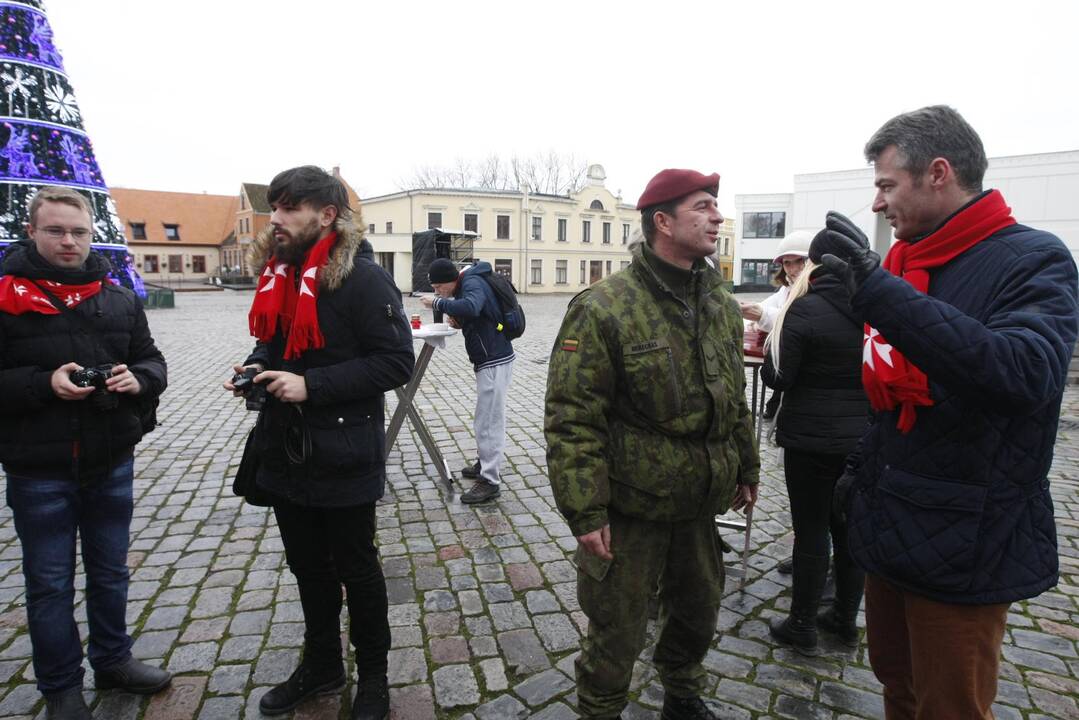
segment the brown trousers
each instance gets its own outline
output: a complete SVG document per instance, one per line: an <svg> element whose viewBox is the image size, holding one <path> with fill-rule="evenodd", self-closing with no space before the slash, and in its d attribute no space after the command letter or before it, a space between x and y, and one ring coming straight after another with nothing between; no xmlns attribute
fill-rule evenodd
<svg viewBox="0 0 1079 720"><path fill-rule="evenodd" d="M899 588L878 577L866 575L865 607L869 656L874 673L884 686L885 720L992 720L991 704L995 701L1002 643L1009 603L989 605L962 605L937 602Z"/></svg>

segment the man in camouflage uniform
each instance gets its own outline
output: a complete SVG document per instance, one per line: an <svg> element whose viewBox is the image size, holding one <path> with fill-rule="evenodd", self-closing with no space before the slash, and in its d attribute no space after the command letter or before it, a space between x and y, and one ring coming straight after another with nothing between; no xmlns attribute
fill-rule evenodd
<svg viewBox="0 0 1079 720"><path fill-rule="evenodd" d="M714 515L756 502L759 464L745 392L741 316L736 301L721 288L721 277L703 259L713 253L722 217L716 205L719 177L686 170L663 170L650 181L638 204L646 242L634 248L630 267L599 282L577 296L569 306L551 355L545 413L549 473L556 501L577 539L578 597L590 624L576 665L580 714L587 718L617 718L625 705L634 661L644 647L649 599L659 587L659 634L653 659L665 689L663 720L715 719L700 697L706 679L701 663L715 634L724 578L721 543L714 524Z"/></svg>

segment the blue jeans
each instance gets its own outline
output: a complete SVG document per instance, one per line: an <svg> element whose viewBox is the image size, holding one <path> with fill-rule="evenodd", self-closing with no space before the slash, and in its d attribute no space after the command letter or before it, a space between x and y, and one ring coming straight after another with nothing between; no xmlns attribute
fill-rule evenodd
<svg viewBox="0 0 1079 720"><path fill-rule="evenodd" d="M126 630L125 617L129 579L127 556L133 505L133 461L128 458L100 480L84 486L68 477L39 478L7 474L7 498L22 548L28 622L38 689L45 694L83 685L82 646L74 616L76 533L81 537L83 561L86 575L86 602L89 630L88 656L94 670L106 670L129 659L132 640Z"/></svg>

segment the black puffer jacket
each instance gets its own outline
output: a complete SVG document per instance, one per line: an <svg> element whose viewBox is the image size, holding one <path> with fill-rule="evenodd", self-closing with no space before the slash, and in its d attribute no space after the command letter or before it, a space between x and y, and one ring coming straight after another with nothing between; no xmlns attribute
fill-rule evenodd
<svg viewBox="0 0 1079 720"><path fill-rule="evenodd" d="M408 382L414 366L412 333L397 289L388 273L371 260L370 246L350 224L338 222L338 240L319 276L318 321L326 344L290 361L283 360L285 338L279 331L268 344L259 343L244 364L258 363L267 369L284 370L304 375L309 400L294 406L268 398L256 435L262 457L256 482L271 495L305 506L342 507L371 503L383 496L385 479L385 442L383 393ZM311 444L306 464L290 463L286 450L286 435L296 426L295 408L300 408ZM268 232L253 244L253 267L263 267L274 244Z"/></svg>
<svg viewBox="0 0 1079 720"><path fill-rule="evenodd" d="M142 400L159 396L166 388L166 363L151 336L142 304L132 291L104 281L101 292L75 306L73 311L87 318L101 338L96 338L80 323L64 314L49 315L33 312L15 315L0 312L0 461L9 473L50 478L76 471L83 480L93 479L129 455L143 433L136 405ZM110 411L98 411L90 401L64 401L55 396L49 382L56 368L73 361L87 367L108 363L126 363L142 385L144 398L119 393L119 407ZM49 267L29 244L13 244L4 256L3 275L72 283L71 274ZM109 262L93 252L76 282L83 283L106 277ZM77 442L79 461L73 462Z"/></svg>
<svg viewBox="0 0 1079 720"><path fill-rule="evenodd" d="M792 303L785 317L780 340L780 367L777 373L770 352L762 369L762 377L766 385L784 392L776 426L776 440L781 447L823 454L846 454L853 450L867 427L869 406L861 381L862 327L849 307L848 295L838 279L818 268L813 271L809 292Z"/></svg>

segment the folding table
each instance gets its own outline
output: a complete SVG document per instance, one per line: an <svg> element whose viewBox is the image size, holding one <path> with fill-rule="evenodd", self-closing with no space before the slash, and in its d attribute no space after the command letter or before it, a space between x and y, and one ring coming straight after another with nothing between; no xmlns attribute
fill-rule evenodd
<svg viewBox="0 0 1079 720"><path fill-rule="evenodd" d="M394 445L406 415L411 422L412 427L420 438L428 457L435 466L441 479L449 488L453 486L452 474L438 447L413 402L419 386L422 381L431 358L436 348L443 349L447 338L458 332L443 322L412 329L413 340L423 340L423 345L417 358L412 376L407 384L394 390L398 400L398 404L391 419L386 435L386 455L387 459Z"/></svg>

